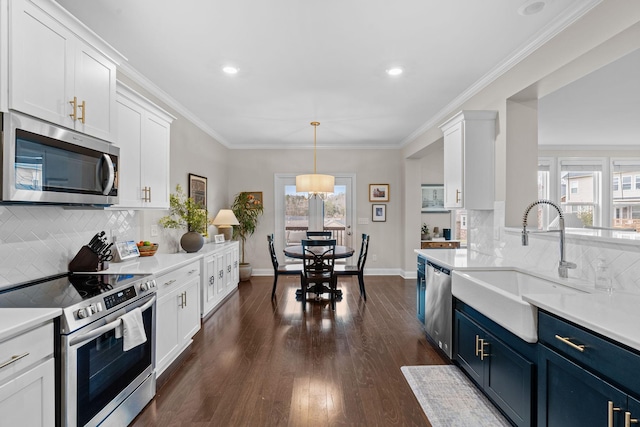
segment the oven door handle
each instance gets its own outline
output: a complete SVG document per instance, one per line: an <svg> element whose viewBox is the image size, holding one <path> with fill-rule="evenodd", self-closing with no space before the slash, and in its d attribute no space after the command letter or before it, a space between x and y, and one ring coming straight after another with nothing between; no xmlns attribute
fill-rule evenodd
<svg viewBox="0 0 640 427"><path fill-rule="evenodd" d="M117 318L117 319L87 333L78 336L71 339L69 343L70 346L83 345L88 342L101 335L114 329L120 325L122 321L121 318ZM157 301L155 296L146 303L140 307L141 311L145 311L153 305Z"/></svg>

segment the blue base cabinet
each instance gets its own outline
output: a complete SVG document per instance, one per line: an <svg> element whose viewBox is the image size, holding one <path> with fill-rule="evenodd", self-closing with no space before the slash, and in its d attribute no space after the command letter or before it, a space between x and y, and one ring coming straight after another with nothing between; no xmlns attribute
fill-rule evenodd
<svg viewBox="0 0 640 427"><path fill-rule="evenodd" d="M539 312L538 391L538 414L539 426L557 427L590 426L628 427L639 424L640 416L640 379L638 375L640 371L640 354L574 324L543 312Z"/></svg>
<svg viewBox="0 0 640 427"><path fill-rule="evenodd" d="M529 345L463 303L457 301L454 317L454 351L456 362L505 415L517 426L535 426L534 408L535 398L534 388L535 384L535 361L530 359L535 355L535 345ZM524 347L529 358L515 350L514 347Z"/></svg>

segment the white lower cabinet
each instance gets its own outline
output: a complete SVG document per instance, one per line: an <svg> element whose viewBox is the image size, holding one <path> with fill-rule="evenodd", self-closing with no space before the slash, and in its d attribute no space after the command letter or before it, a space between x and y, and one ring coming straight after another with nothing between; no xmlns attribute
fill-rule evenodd
<svg viewBox="0 0 640 427"><path fill-rule="evenodd" d="M201 307L201 314L203 318L210 313L222 303L226 297L236 290L239 280L239 242L232 241L212 246L204 256L202 262L203 276L202 274L201 298L202 302Z"/></svg>
<svg viewBox="0 0 640 427"><path fill-rule="evenodd" d="M200 275L200 261L198 260L177 269L156 277L157 287L156 341L156 374L158 378L164 371L192 342L192 338L200 328L200 303L199 299Z"/></svg>
<svg viewBox="0 0 640 427"><path fill-rule="evenodd" d="M55 426L55 371L53 353L53 324L49 323L26 333L0 343L0 415L0 426Z"/></svg>

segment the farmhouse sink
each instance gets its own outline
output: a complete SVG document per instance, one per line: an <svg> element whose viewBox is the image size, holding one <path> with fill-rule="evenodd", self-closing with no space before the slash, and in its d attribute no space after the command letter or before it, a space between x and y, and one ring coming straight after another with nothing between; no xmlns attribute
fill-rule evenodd
<svg viewBox="0 0 640 427"><path fill-rule="evenodd" d="M537 308L521 298L526 294L577 294L585 292L574 288L515 269L498 269L458 270L452 272L452 294L460 300L466 303L503 327L529 343L537 343Z"/></svg>

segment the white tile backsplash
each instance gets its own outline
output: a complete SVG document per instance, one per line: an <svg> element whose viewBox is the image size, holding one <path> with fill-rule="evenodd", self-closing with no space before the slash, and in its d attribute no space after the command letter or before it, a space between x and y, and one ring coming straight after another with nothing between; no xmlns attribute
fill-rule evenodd
<svg viewBox="0 0 640 427"><path fill-rule="evenodd" d="M54 206L30 206L10 205L0 207L0 288L43 277L67 272L69 263L83 245L87 244L96 233L104 230L109 239L113 234L120 240L131 239L136 240L141 235L139 213L132 210L124 210L120 211L85 208L65 208Z"/></svg>
<svg viewBox="0 0 640 427"><path fill-rule="evenodd" d="M496 202L494 211L468 211L468 221L470 230L468 248L471 251L501 259L503 265L509 265L557 276L557 268L560 255L558 233L529 234L529 246L522 246L521 234L514 230L507 230L504 226L504 202ZM623 245L595 239L577 238L567 235L565 248L567 261L576 263L578 268L569 270L569 276L593 283L595 267L599 258L604 258L610 266L613 273L614 289L640 293L640 247L628 243Z"/></svg>

